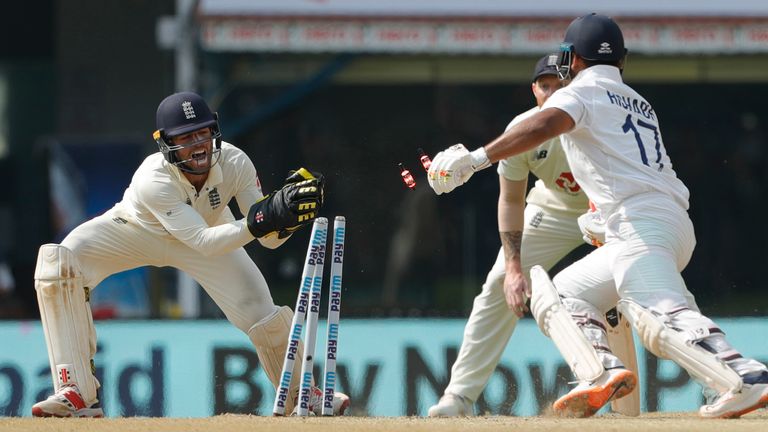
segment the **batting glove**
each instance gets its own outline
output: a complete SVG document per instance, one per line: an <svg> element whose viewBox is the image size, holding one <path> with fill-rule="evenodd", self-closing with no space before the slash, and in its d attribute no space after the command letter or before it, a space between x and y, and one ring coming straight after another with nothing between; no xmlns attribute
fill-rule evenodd
<svg viewBox="0 0 768 432"><path fill-rule="evenodd" d="M588 244L599 247L605 244L605 221L602 217L600 212L591 210L578 217L577 222L583 235L583 240Z"/></svg>
<svg viewBox="0 0 768 432"><path fill-rule="evenodd" d="M473 152L469 152L463 144L456 144L441 152L436 155L431 164L428 173L428 182L437 195L448 193L467 182L474 173L491 165L485 150L482 146Z"/></svg>

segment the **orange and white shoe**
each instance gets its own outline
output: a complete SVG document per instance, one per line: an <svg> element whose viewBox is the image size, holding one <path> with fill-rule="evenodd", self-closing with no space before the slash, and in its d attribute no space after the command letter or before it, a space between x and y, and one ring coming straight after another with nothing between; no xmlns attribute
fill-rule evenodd
<svg viewBox="0 0 768 432"><path fill-rule="evenodd" d="M702 406L699 411L700 417L711 418L738 418L743 415L758 409L768 406L768 371L760 371L760 372L748 374L742 377L744 383L740 391L736 392L729 391L722 394L711 404Z"/></svg>
<svg viewBox="0 0 768 432"><path fill-rule="evenodd" d="M590 417L611 401L625 396L632 392L637 383L637 376L631 371L623 368L605 370L594 382L582 382L571 391L554 402L553 407L556 414L560 416L581 418Z"/></svg>
<svg viewBox="0 0 768 432"><path fill-rule="evenodd" d="M61 387L58 391L44 400L33 405L31 414L35 417L104 417L104 413L98 401L88 405L83 399L77 386L73 385L67 385Z"/></svg>

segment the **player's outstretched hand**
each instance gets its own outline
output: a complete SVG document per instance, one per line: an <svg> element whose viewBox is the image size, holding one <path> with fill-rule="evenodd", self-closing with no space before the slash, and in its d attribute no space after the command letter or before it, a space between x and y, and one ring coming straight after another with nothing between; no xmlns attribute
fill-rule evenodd
<svg viewBox="0 0 768 432"><path fill-rule="evenodd" d="M290 173L282 188L271 193L253 205L249 211L247 218L247 225L252 234L258 238L276 233L279 238L285 238L300 228L316 218L323 203L324 189L324 179L321 174L312 172L303 168Z"/></svg>
<svg viewBox="0 0 768 432"><path fill-rule="evenodd" d="M463 144L456 144L441 152L436 155L431 164L428 173L428 182L437 195L444 193L448 193L467 182L472 175L478 171L491 165L485 152L484 148L480 148L470 153Z"/></svg>

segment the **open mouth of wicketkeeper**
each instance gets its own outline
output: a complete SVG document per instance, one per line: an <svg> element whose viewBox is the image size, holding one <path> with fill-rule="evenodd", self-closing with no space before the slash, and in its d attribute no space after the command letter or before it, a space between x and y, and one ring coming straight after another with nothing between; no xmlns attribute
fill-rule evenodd
<svg viewBox="0 0 768 432"><path fill-rule="evenodd" d="M192 153L191 156L192 159L198 162L201 162L207 159L207 151L205 150L199 150Z"/></svg>

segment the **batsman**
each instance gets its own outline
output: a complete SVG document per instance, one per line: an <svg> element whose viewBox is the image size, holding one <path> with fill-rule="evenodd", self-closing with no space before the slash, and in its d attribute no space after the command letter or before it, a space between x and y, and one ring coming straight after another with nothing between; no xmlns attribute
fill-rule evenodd
<svg viewBox="0 0 768 432"><path fill-rule="evenodd" d="M35 274L35 285L53 381L54 394L32 406L32 415L38 417L104 417L99 400L100 384L95 376L96 335L89 303L90 290L111 274L143 266L172 267L187 273L199 283L221 309L229 321L248 336L254 345L261 365L272 384L277 387L293 312L288 306L275 306L264 276L242 247L255 239L263 246L272 249L279 247L297 230L315 219L323 203L323 176L302 168L290 174L282 187L264 197L254 164L242 150L223 141L218 117L200 96L189 91L170 95L159 104L156 115L157 130L152 134L160 150L145 159L136 171L121 201L105 213L78 226L59 244L46 244L40 247ZM337 392L334 399L334 414L342 414L349 405L349 397ZM322 406L322 392L313 386L309 407L319 415ZM227 205L233 197L245 218L236 220ZM298 383L291 388L288 412L293 408L298 390Z"/></svg>
<svg viewBox="0 0 768 432"><path fill-rule="evenodd" d="M637 375L612 351L608 341L604 313L615 306L633 327L644 346L658 357L674 361L700 382L718 394L699 409L699 415L706 418L735 418L768 405L768 367L734 349L716 323L694 308L686 297L687 289L681 273L691 258L697 240L688 213L690 191L677 176L663 141L659 118L651 103L622 81L626 53L623 34L617 23L605 15L590 14L574 19L566 30L557 61L558 75L571 83L553 93L538 112L512 127L490 143L471 152L462 146L454 146L436 155L430 167L429 182L437 194L447 193L467 182L474 173L502 159L520 154L558 136L574 177L605 220L605 244L557 274L553 282L542 266L533 266L529 274L532 284L531 311L543 332L553 340L578 380L577 386L552 404L556 413L577 417L590 417L608 403L628 396L636 385Z"/></svg>

